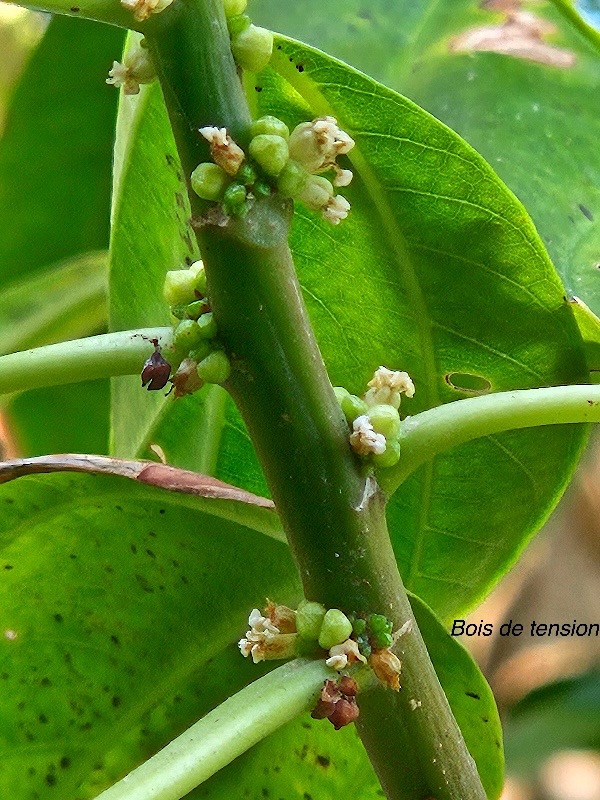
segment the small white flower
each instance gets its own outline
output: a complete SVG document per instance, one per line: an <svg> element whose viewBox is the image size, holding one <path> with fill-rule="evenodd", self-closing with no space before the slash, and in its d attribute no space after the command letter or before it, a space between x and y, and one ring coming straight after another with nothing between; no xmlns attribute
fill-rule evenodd
<svg viewBox="0 0 600 800"><path fill-rule="evenodd" d="M137 21L145 21L153 14L158 14L167 8L174 0L121 0L121 4L125 9L130 10Z"/></svg>
<svg viewBox="0 0 600 800"><path fill-rule="evenodd" d="M289 658L295 654L295 644L297 633L281 634L279 628L271 622L269 618L262 615L258 609L252 609L248 621L250 627L245 636L238 643L239 650L245 658L251 654L254 664L264 660Z"/></svg>
<svg viewBox="0 0 600 800"><path fill-rule="evenodd" d="M364 396L365 403L370 406L381 404L389 404L399 409L400 404L401 394L405 393L407 397L412 398L415 392L415 386L408 373L400 371L395 371L387 369L386 367L380 366L374 374L373 378L368 384L370 388Z"/></svg>
<svg viewBox="0 0 600 800"><path fill-rule="evenodd" d="M357 454L365 456L372 453L378 455L384 453L386 449L386 438L381 434L375 433L372 425L369 419L366 415L361 415L354 420L353 425L353 432L350 436L350 443L352 448Z"/></svg>
<svg viewBox="0 0 600 800"><path fill-rule="evenodd" d="M362 663L367 663L367 659L361 654L357 642L352 639L347 639L347 640L330 648L329 653L330 658L334 658L339 656L343 656L347 659L347 663L351 665L359 661Z"/></svg>
<svg viewBox="0 0 600 800"><path fill-rule="evenodd" d="M245 158L244 152L233 140L227 132L226 128L219 128L212 126L207 126L199 129L200 134L210 143L211 155L214 162L230 175L235 175L238 171Z"/></svg>
<svg viewBox="0 0 600 800"><path fill-rule="evenodd" d="M155 70L147 50L142 47L134 46L126 53L123 63L114 61L106 82L119 88L123 87L125 95L137 95L140 91L140 85L151 83L155 77Z"/></svg>
<svg viewBox="0 0 600 800"><path fill-rule="evenodd" d="M353 172L348 169L344 169L340 168L336 163L334 169L336 173L336 176L333 181L333 185L337 187L343 187L348 186L351 182L353 178Z"/></svg>
<svg viewBox="0 0 600 800"><path fill-rule="evenodd" d="M350 204L342 195L337 195L331 198L328 203L322 211L322 215L324 219L332 224L337 225L343 219L347 218L350 208Z"/></svg>
<svg viewBox="0 0 600 800"><path fill-rule="evenodd" d="M333 167L337 156L347 154L354 146L354 140L345 132L338 127L336 119L332 117L324 117L300 124L292 132L288 141L290 157L301 164L308 172L315 174Z"/></svg>
<svg viewBox="0 0 600 800"><path fill-rule="evenodd" d="M325 663L327 667L333 670L340 671L346 668L348 663L348 659L346 655L341 654L339 655L332 656L326 659Z"/></svg>

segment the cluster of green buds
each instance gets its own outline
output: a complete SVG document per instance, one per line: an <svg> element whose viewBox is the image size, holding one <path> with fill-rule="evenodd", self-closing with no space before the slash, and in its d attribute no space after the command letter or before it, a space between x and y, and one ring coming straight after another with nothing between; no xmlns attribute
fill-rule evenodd
<svg viewBox="0 0 600 800"><path fill-rule="evenodd" d="M156 77L156 72L147 47L146 40L142 38L137 42L132 44L125 54L123 62L114 61L108 77L106 83L122 89L125 95L139 95L141 85L151 83Z"/></svg>
<svg viewBox="0 0 600 800"><path fill-rule="evenodd" d="M369 389L362 398L351 394L343 387L333 387L341 408L352 431L350 435L350 446L362 459L367 459L377 467L390 467L397 463L400 457L400 442L401 422L399 412L402 393L411 399L414 395L415 387L407 372L394 371L381 366L376 371L372 379L368 384Z"/></svg>
<svg viewBox="0 0 600 800"><path fill-rule="evenodd" d="M176 398L199 390L205 383L223 384L230 375L230 364L227 356L220 346L217 337L217 328L207 293L206 275L202 261L197 261L188 268L166 272L163 294L170 307L174 325L173 346L175 357L180 363L172 379Z"/></svg>
<svg viewBox="0 0 600 800"><path fill-rule="evenodd" d="M231 41L231 47L234 58L238 66L251 72L258 72L268 65L271 57L273 48L273 34L269 31L253 24L249 16L244 13L247 6L247 0L223 0L226 18Z"/></svg>
<svg viewBox="0 0 600 800"><path fill-rule="evenodd" d="M391 649L396 639L410 630L410 624L405 625L397 634L392 634L392 622L381 614L359 615L348 615L336 608L326 609L321 603L304 600L295 610L269 602L263 613L253 608L248 620L250 628L239 642L240 651L246 657L251 656L255 663L265 660L289 658L299 655L312 655L324 650L325 664L332 670L340 672L359 664L368 664L382 683L395 690L399 690L400 662Z"/></svg>
<svg viewBox="0 0 600 800"><path fill-rule="evenodd" d="M320 211L325 220L335 225L348 216L350 205L346 199L335 192L335 186L347 186L352 178L352 171L338 167L336 156L348 154L355 142L338 127L335 118L327 117L300 124L291 133L284 122L274 116L265 116L253 121L250 130L250 142L247 154L235 143L225 128L208 126L199 130L210 144L212 162L201 163L191 175L192 190L202 199L221 203L226 214L230 216L243 216L256 199L267 196L276 191L285 197L296 199L312 210ZM332 180L321 174L330 171Z"/></svg>

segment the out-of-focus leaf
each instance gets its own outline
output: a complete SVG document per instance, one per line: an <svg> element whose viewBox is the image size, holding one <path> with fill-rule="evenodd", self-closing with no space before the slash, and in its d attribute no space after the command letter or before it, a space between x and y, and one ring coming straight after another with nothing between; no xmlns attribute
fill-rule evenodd
<svg viewBox="0 0 600 800"><path fill-rule="evenodd" d="M13 97L0 147L0 275L2 281L19 280L45 266L79 253L106 248L108 239L111 152L117 96L113 88L104 84L108 69L122 47L123 31L103 25L63 17L53 19L22 77Z"/></svg>
<svg viewBox="0 0 600 800"><path fill-rule="evenodd" d="M123 31L86 21L54 17L22 76L13 96L0 149L0 287L8 286L13 300L26 296L28 279L35 274L29 308L19 324L3 330L5 347L30 346L34 337L59 337L91 332L106 319L100 307L98 277L94 277L88 286L77 289L71 280L61 313L58 285L48 305L37 294L38 288L49 288L53 275L47 266L81 254L108 248L111 153L118 92L105 84L106 73L122 48ZM11 404L10 420L23 454L41 453L49 449L106 451L108 435L107 386L85 385L26 393Z"/></svg>
<svg viewBox="0 0 600 800"><path fill-rule="evenodd" d="M4 689L0 720L4 747L0 778L0 795L21 800L50 796L48 792L74 800L91 796L77 789L95 770L122 774L146 753L141 750L160 728L161 745L181 731L168 723L216 704L227 690L227 683L203 686L203 666L243 635L250 608L264 604L265 594L291 604L298 599L297 576L286 545L224 519L199 510L200 500L113 476L66 474L25 477L0 487L0 594L3 618L0 646L0 679ZM229 681L234 688L249 669L240 654ZM177 711L180 698L192 699L191 707ZM150 714L149 732L143 730Z"/></svg>
<svg viewBox="0 0 600 800"><path fill-rule="evenodd" d="M578 330L557 275L525 211L482 159L461 139L409 101L329 57L291 40L278 37L272 67L260 76L258 102L261 113L274 113L292 125L311 116L333 115L357 142L349 157L356 178L343 192L353 205L349 218L335 229L300 207L295 215L291 242L306 300L333 383L360 395L378 364L408 371L417 386L414 399L403 401L403 413L410 414L469 395L474 378L490 392L583 381L586 371ZM424 599L442 619L448 619L481 597L514 560L548 513L570 476L585 431L566 427L562 429L521 431L478 440L435 459L408 479L390 503L390 528L401 570L408 587Z"/></svg>
<svg viewBox="0 0 600 800"><path fill-rule="evenodd" d="M525 776L534 776L542 762L556 751L574 749L600 750L600 671L596 670L588 674L547 686L533 692L511 710L505 722L506 765L510 772Z"/></svg>
<svg viewBox="0 0 600 800"><path fill-rule="evenodd" d="M105 251L78 256L47 268L26 279L10 285L0 295L0 351L4 354L41 346L59 341L78 338L94 332L106 323L106 291L108 258Z"/></svg>

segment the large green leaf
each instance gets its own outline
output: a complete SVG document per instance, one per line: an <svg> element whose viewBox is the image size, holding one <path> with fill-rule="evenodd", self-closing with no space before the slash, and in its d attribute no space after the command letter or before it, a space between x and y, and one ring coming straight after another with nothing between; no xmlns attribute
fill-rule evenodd
<svg viewBox="0 0 600 800"><path fill-rule="evenodd" d="M533 16L532 21L551 26L541 37L528 36L533 44L537 39L537 57L557 61L559 66L536 61L534 48L529 58L523 57L523 49L511 56L458 48L460 37L487 27L488 47L500 49L510 34L505 25L508 15L476 0L454 0L451 8L434 0L423 2L373 0L367 5L361 0L346 1L341 17L335 0L307 0L300 6L280 3L275 0L252 0L252 14L262 24L308 42L344 60L414 100L462 135L483 155L527 207L569 292L581 297L597 314L600 309L600 294L597 267L600 236L597 220L600 214L600 156L597 145L600 134L597 89L600 78L600 54L548 3L516 3L511 16L516 19L520 10ZM588 19L598 21L597 3L580 3L581 10L593 14ZM569 56L575 56L575 62L569 67Z"/></svg>
<svg viewBox="0 0 600 800"><path fill-rule="evenodd" d="M597 669L588 674L543 687L529 695L512 709L506 718L506 751L507 765L512 773L533 777L545 759L560 750L576 750L587 749L600 751L600 673Z"/></svg>
<svg viewBox="0 0 600 800"><path fill-rule="evenodd" d="M378 364L408 371L417 386L416 396L402 407L409 414L468 395L473 378L493 391L575 382L586 379L580 339L564 291L525 211L478 155L448 129L407 100L316 50L279 37L272 67L260 79L259 107L294 123L313 115L332 114L357 142L350 156L356 177L345 193L353 205L349 218L335 230L312 214L298 208L292 232L292 246L308 306L333 383L360 394ZM395 549L408 588L424 598L444 620L473 603L510 564L548 512L569 477L584 431L565 428L519 432L479 440L434 460L403 484L390 506L390 522Z"/></svg>
<svg viewBox="0 0 600 800"><path fill-rule="evenodd" d="M336 229L298 208L292 234L292 246L311 316L333 382L360 394L378 364L408 370L417 385L416 399L406 402L406 414L466 396L461 382L474 376L495 391L583 381L586 373L579 335L560 283L526 213L477 154L449 130L408 101L345 66L303 45L279 38L273 68L263 73L255 101L261 110L276 113L292 124L318 114L334 114L358 142L352 156L356 179L346 192L353 205L351 217ZM390 525L401 569L408 586L446 620L474 603L513 561L556 501L569 477L584 435L581 429L564 428L509 434L472 443L425 466L401 488L390 507ZM132 381L114 403L116 453L132 456L153 441L163 445L170 463L193 466L195 461L229 481L263 493L259 471L243 427L218 390L166 405L152 403ZM141 123L143 136L128 147L132 195L143 193L164 210L175 192L171 168L157 143L171 147L156 93ZM113 275L112 290L129 326L161 322L167 310L159 297L167 254L146 259L144 279L125 286ZM132 222L115 231L147 249L145 230ZM171 215L171 244L185 236ZM145 160L157 149L152 166ZM211 416L216 422L207 436Z"/></svg>
<svg viewBox="0 0 600 800"><path fill-rule="evenodd" d="M0 602L4 612L0 642L0 679L4 688L0 719L3 755L0 771L0 795L18 800L34 800L51 794L72 800L93 796L76 788L96 770L96 781L109 781L123 773L255 674L239 655L232 670L224 650L242 634L249 609L264 602L265 593L289 603L297 599L297 577L286 545L221 517L223 501L215 501L216 516L211 513L211 501L173 493L112 476L56 475L24 478L0 487ZM204 681L206 663L216 658L213 676Z"/></svg>

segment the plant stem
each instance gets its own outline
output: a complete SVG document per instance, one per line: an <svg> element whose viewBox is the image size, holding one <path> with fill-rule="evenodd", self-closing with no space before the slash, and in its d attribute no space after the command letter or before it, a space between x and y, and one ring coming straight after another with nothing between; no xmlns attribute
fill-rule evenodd
<svg viewBox="0 0 600 800"><path fill-rule="evenodd" d="M600 33L586 22L569 0L550 0L557 10L588 42L599 55L600 53Z"/></svg>
<svg viewBox="0 0 600 800"><path fill-rule="evenodd" d="M162 347L170 347L173 329L162 327L118 332L54 344L11 354L0 357L0 394L23 391L31 389L110 377L140 373L145 359L152 353L153 347L149 340L157 339Z"/></svg>
<svg viewBox="0 0 600 800"><path fill-rule="evenodd" d="M250 684L209 713L158 753L116 784L99 795L97 800L178 800L265 737L313 706L323 682L331 673L322 662L299 659L281 666Z"/></svg>
<svg viewBox="0 0 600 800"><path fill-rule="evenodd" d="M348 611L385 613L398 629L411 618L414 632L403 638L403 691L396 696L380 690L363 703L361 733L389 798L420 800L432 795L438 800L484 800L485 794L419 634L398 570L386 528L384 497L373 479L364 474L349 447L347 426L334 395L303 304L287 242L292 205L276 196L255 203L245 218L232 218L225 225L212 224L204 205L190 192L196 230L206 269L209 293L221 340L232 362L232 373L227 385L248 427L297 562L307 597ZM182 3L178 15L167 16L146 34L161 82L185 173L189 175L202 156L196 129L201 123L226 127L240 143L245 144L250 116L231 55L221 0L204 0L198 4ZM423 714L415 715L409 707L410 697L424 697ZM394 713L382 712L394 705Z"/></svg>
<svg viewBox="0 0 600 800"><path fill-rule="evenodd" d="M403 421L401 437L401 459L395 467L381 471L379 477L381 488L390 495L418 467L438 454L474 439L511 430L547 425L589 422L600 422L600 385L572 385L496 393L452 402L420 413Z"/></svg>

